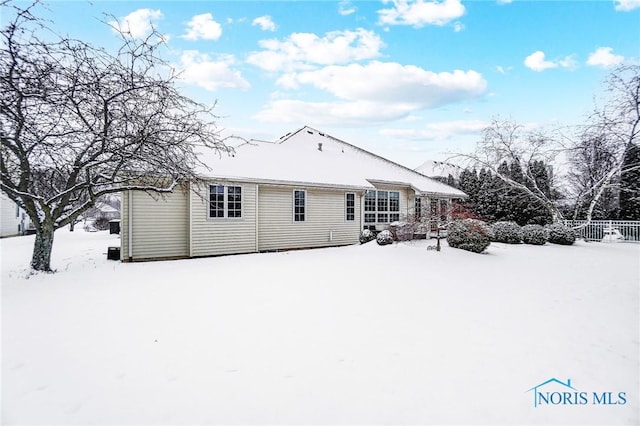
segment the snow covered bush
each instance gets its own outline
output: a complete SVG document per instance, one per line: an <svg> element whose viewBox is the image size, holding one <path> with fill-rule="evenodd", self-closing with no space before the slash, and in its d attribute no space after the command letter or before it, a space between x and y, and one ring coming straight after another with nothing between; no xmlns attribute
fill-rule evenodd
<svg viewBox="0 0 640 426"><path fill-rule="evenodd" d="M555 223L547 226L546 227L549 233L548 241L552 243L566 245L571 245L575 242L576 236L574 230L560 223Z"/></svg>
<svg viewBox="0 0 640 426"><path fill-rule="evenodd" d="M377 243L380 245L385 245L392 244L393 240L393 237L390 231L386 230L382 230L384 231L379 232L376 238Z"/></svg>
<svg viewBox="0 0 640 426"><path fill-rule="evenodd" d="M543 245L547 242L549 233L547 229L540 225L534 224L522 226L522 239L525 244L538 245Z"/></svg>
<svg viewBox="0 0 640 426"><path fill-rule="evenodd" d="M376 238L374 234L371 230L365 229L360 233L359 240L361 244L364 244Z"/></svg>
<svg viewBox="0 0 640 426"><path fill-rule="evenodd" d="M407 241L413 239L413 228L412 224L404 222L394 222L390 224L389 231L391 232L392 236L395 241Z"/></svg>
<svg viewBox="0 0 640 426"><path fill-rule="evenodd" d="M100 216L94 220L93 226L98 230L101 231L108 230L109 228L109 224L110 220L104 216Z"/></svg>
<svg viewBox="0 0 640 426"><path fill-rule="evenodd" d="M483 252L490 244L493 232L485 222L475 219L464 219L452 222L448 227L447 232L447 241L450 247L457 248L477 253Z"/></svg>
<svg viewBox="0 0 640 426"><path fill-rule="evenodd" d="M494 235L492 241L511 244L518 244L522 242L522 230L520 226L516 223L512 221L501 221L493 224L491 226Z"/></svg>

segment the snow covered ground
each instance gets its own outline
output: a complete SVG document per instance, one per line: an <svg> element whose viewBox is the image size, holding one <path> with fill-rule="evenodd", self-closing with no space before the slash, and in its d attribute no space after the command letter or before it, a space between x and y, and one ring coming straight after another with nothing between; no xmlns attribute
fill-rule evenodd
<svg viewBox="0 0 640 426"><path fill-rule="evenodd" d="M577 243L572 247L491 244L487 254L479 255L445 247L442 252L426 250L431 240L380 247L373 242L362 246L149 263L125 264L105 259L108 245L120 245L116 235L62 230L55 235L53 262L57 274L26 275L33 236L0 240L2 267L2 424L544 424L639 424L640 276L640 244ZM556 399L533 406L537 390ZM528 390L553 378L558 379L533 391Z"/></svg>

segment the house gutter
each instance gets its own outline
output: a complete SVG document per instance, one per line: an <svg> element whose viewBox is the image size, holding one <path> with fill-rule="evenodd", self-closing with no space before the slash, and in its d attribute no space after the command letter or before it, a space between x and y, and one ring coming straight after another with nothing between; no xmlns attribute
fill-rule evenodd
<svg viewBox="0 0 640 426"><path fill-rule="evenodd" d="M251 183L272 186L299 186L313 188L317 188L354 191L361 190L368 190L375 189L374 186L335 184L318 182L296 181L258 178L226 176L211 176L203 175L199 178L208 181L213 181L223 183L229 182L236 183Z"/></svg>

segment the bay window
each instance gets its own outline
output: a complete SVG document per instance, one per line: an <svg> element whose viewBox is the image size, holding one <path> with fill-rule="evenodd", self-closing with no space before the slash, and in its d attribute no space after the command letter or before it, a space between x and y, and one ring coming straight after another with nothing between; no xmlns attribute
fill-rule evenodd
<svg viewBox="0 0 640 426"><path fill-rule="evenodd" d="M365 210L364 219L365 223L388 223L398 221L400 217L400 195L398 191L376 191L370 190L365 193Z"/></svg>

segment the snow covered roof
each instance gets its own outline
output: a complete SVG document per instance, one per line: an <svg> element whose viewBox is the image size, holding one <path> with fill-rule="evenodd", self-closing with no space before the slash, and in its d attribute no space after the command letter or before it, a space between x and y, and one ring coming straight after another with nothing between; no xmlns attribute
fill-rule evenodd
<svg viewBox="0 0 640 426"><path fill-rule="evenodd" d="M438 161L434 161L428 160L414 170L420 173L430 177L447 177L451 174L454 178L458 178L462 170L460 166L446 162Z"/></svg>
<svg viewBox="0 0 640 426"><path fill-rule="evenodd" d="M95 208L99 210L103 213L119 213L119 210L107 204L101 203L96 203L96 204Z"/></svg>
<svg viewBox="0 0 640 426"><path fill-rule="evenodd" d="M306 126L296 131L288 134L274 142L254 141L244 144L237 148L234 156L223 155L202 159L213 169L206 172L207 177L279 183L287 183L347 188L372 189L381 184L390 184L410 187L423 194L440 194L455 197L467 197L463 192L410 169L314 129Z"/></svg>

